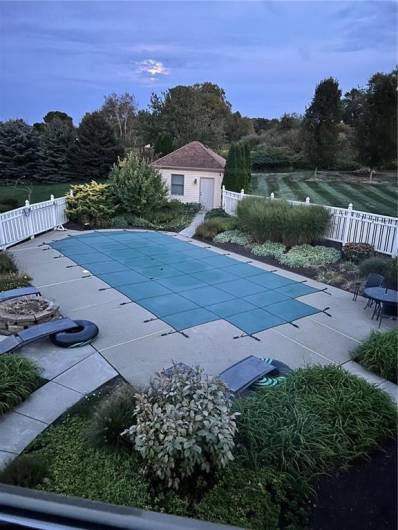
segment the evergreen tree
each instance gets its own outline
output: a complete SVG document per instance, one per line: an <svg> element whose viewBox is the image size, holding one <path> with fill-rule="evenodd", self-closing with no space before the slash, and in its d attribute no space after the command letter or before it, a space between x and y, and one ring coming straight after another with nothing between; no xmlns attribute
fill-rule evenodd
<svg viewBox="0 0 398 530"><path fill-rule="evenodd" d="M164 156L168 154L174 150L174 144L173 139L170 134L166 133L159 133L156 140L154 147L154 151L156 155L160 156Z"/></svg>
<svg viewBox="0 0 398 530"><path fill-rule="evenodd" d="M243 189L248 192L250 188L250 179L251 175L250 168L250 153L248 145L241 143L237 144L233 143L230 147L228 154L224 171L224 175L223 184L227 190L232 191L239 192Z"/></svg>
<svg viewBox="0 0 398 530"><path fill-rule="evenodd" d="M314 96L310 106L306 110L303 124L304 146L305 153L308 160L314 167L330 168L334 166L338 145L338 127L341 117L341 93L337 80L330 78L321 81L316 88Z"/></svg>
<svg viewBox="0 0 398 530"><path fill-rule="evenodd" d="M251 189L251 166L250 149L248 143L244 143L243 145L244 155L244 160L245 164L244 169L245 178L243 184L243 188L247 194Z"/></svg>
<svg viewBox="0 0 398 530"><path fill-rule="evenodd" d="M102 179L107 177L112 166L123 151L111 127L101 112L86 113L83 118L77 131L77 139L71 152L71 159L76 177L84 179Z"/></svg>
<svg viewBox="0 0 398 530"><path fill-rule="evenodd" d="M397 116L396 112L397 104L397 72L396 70L388 74L378 73L372 76L369 81L364 100L363 111L359 116L357 125L358 147L361 161L375 167L383 166L388 167L396 157L397 133Z"/></svg>
<svg viewBox="0 0 398 530"><path fill-rule="evenodd" d="M232 142L227 156L226 163L224 170L223 184L226 190L233 191L238 191L236 188L236 165L237 161L236 144Z"/></svg>
<svg viewBox="0 0 398 530"><path fill-rule="evenodd" d="M24 180L31 181L38 178L38 160L37 156L38 138L38 133L30 126L20 119L16 120L12 120L0 123L0 180Z"/></svg>
<svg viewBox="0 0 398 530"><path fill-rule="evenodd" d="M40 159L40 179L47 181L68 181L74 177L70 154L75 142L76 136L76 131L69 121L57 119L52 119L43 125L41 129L38 154Z"/></svg>

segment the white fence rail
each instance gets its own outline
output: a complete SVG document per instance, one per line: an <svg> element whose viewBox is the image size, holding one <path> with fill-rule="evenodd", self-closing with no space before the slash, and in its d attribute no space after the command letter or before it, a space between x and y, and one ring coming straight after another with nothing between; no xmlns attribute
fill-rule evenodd
<svg viewBox="0 0 398 530"><path fill-rule="evenodd" d="M331 213L331 220L326 239L338 242L344 244L348 242L359 242L372 244L377 252L391 255L395 257L398 253L398 218L385 216L354 210L351 203L347 209L322 205ZM260 197L266 200L277 200L273 193L269 198L262 196L246 195L243 189L240 193L228 191L223 186L223 197L222 204L225 211L231 215L234 215L239 201L246 197ZM306 202L288 201L288 202L299 205L307 205L311 206L310 200L307 196Z"/></svg>
<svg viewBox="0 0 398 530"><path fill-rule="evenodd" d="M60 228L67 220L65 213L66 197L54 199L52 195L50 200L38 203L31 204L27 200L24 207L13 210L0 214L0 250L2 250L24 240L35 237L34 236L52 229Z"/></svg>

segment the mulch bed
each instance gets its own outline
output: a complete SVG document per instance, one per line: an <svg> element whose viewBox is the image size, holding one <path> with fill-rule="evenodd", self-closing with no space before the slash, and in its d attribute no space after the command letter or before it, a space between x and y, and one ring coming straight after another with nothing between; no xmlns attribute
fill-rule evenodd
<svg viewBox="0 0 398 530"><path fill-rule="evenodd" d="M362 461L346 472L341 472L333 476L322 479L318 484L316 505L312 513L310 521L310 528L314 530L395 530L397 522L397 440L390 440L379 449L371 453L369 461Z"/></svg>

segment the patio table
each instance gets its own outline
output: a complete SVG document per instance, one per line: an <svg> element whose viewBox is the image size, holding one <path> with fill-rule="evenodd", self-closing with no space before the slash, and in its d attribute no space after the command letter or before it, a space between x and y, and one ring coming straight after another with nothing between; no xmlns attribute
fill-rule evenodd
<svg viewBox="0 0 398 530"><path fill-rule="evenodd" d="M387 289L383 287L369 287L364 290L364 294L369 298L376 302L376 306L372 316L372 320L374 318L377 309L381 303L394 304L398 305L398 291L391 289Z"/></svg>

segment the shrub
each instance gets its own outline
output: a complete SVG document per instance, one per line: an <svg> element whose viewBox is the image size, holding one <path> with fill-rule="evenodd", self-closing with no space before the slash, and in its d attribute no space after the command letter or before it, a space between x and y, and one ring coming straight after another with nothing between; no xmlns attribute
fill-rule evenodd
<svg viewBox="0 0 398 530"><path fill-rule="evenodd" d="M214 208L214 209L207 211L205 215L205 220L209 220L215 217L230 217L230 215L225 212L222 208Z"/></svg>
<svg viewBox="0 0 398 530"><path fill-rule="evenodd" d="M360 263L359 268L361 276L365 278L368 274L375 273L382 274L385 278L385 286L392 289L397 289L398 273L398 262L397 258L392 258L372 257L364 260Z"/></svg>
<svg viewBox="0 0 398 530"><path fill-rule="evenodd" d="M14 354L5 354L0 357L0 416L4 414L27 398L40 384L40 372L38 368L32 361Z"/></svg>
<svg viewBox="0 0 398 530"><path fill-rule="evenodd" d="M345 275L339 271L329 270L322 267L319 270L317 274L316 279L320 282L338 287L344 287L347 283L347 279Z"/></svg>
<svg viewBox="0 0 398 530"><path fill-rule="evenodd" d="M200 368L190 369L174 365L171 370L159 373L151 382L147 391L136 395L136 425L131 426L126 432L142 457L146 471L175 489L179 488L181 480L201 472L207 474L225 466L232 459L233 439L236 431L235 416L231 411L231 402L221 381L207 379Z"/></svg>
<svg viewBox="0 0 398 530"><path fill-rule="evenodd" d="M147 160L140 158L131 151L125 158L120 160L114 166L110 174L110 188L116 202L120 207L121 212L128 213L145 218L154 211L164 206L167 200L167 188L159 171L150 164Z"/></svg>
<svg viewBox="0 0 398 530"><path fill-rule="evenodd" d="M292 247L286 254L284 254L279 258L279 262L290 267L301 267L316 268L320 266L337 262L341 257L341 252L331 247L304 245Z"/></svg>
<svg viewBox="0 0 398 530"><path fill-rule="evenodd" d="M355 262L359 262L374 255L374 246L364 243L356 243L350 242L345 244L342 248L343 255L347 259Z"/></svg>
<svg viewBox="0 0 398 530"><path fill-rule="evenodd" d="M88 224L94 227L102 228L110 226L112 218L115 212L115 208L110 191L109 185L91 181L90 183L74 185L71 188L73 196L68 195L67 200L66 214L70 220L82 224Z"/></svg>
<svg viewBox="0 0 398 530"><path fill-rule="evenodd" d="M129 214L120 215L116 216L112 219L112 228L130 228L128 227L140 228L155 229L158 227L146 219Z"/></svg>
<svg viewBox="0 0 398 530"><path fill-rule="evenodd" d="M0 274L11 273L16 273L18 269L17 268L16 264L15 264L13 256L7 252L3 251L0 251Z"/></svg>
<svg viewBox="0 0 398 530"><path fill-rule="evenodd" d="M310 243L321 238L328 227L330 216L327 210L320 206L295 206L284 201L273 201L266 199L248 197L240 201L237 208L237 215L239 222L241 228L253 236L256 241L263 242L268 241L281 242L289 246L306 243Z"/></svg>
<svg viewBox="0 0 398 530"><path fill-rule="evenodd" d="M266 242L260 245L256 245L252 247L251 252L258 256L270 256L275 258L279 260L286 250L286 246L284 244L270 241L266 241Z"/></svg>
<svg viewBox="0 0 398 530"><path fill-rule="evenodd" d="M250 245L251 240L248 235L238 230L227 230L229 231L222 232L218 234L214 237L214 242L219 243L232 243L244 246Z"/></svg>
<svg viewBox="0 0 398 530"><path fill-rule="evenodd" d="M195 235L196 237L208 240L213 240L217 234L226 231L233 230L237 227L237 222L236 218L230 217L215 217L201 224L196 228Z"/></svg>
<svg viewBox="0 0 398 530"><path fill-rule="evenodd" d="M353 355L354 359L367 369L397 384L398 356L398 328L392 330L384 333L377 332L373 332L368 339L359 346L355 351Z"/></svg>
<svg viewBox="0 0 398 530"><path fill-rule="evenodd" d="M0 291L4 291L26 286L30 285L31 278L27 274L9 273L0 274Z"/></svg>
<svg viewBox="0 0 398 530"><path fill-rule="evenodd" d="M12 485L28 488L34 488L46 478L48 470L46 459L40 455L34 454L25 454L20 456L15 460L8 464L6 468L0 472L0 482Z"/></svg>
<svg viewBox="0 0 398 530"><path fill-rule="evenodd" d="M85 435L89 443L93 447L106 447L118 449L122 445L126 445L126 439L121 436L122 432L134 423L135 391L129 384L122 384L100 402L95 409L92 417L88 423Z"/></svg>
<svg viewBox="0 0 398 530"><path fill-rule="evenodd" d="M356 458L366 456L367 452L395 432L395 407L387 395L364 380L350 374L341 368L330 365L325 367L316 366L297 370L276 388L265 388L236 401L236 409L240 414L238 418L238 442L241 449L237 459L254 470L266 465L292 474L302 480L312 480L314 473L330 472L335 468L346 466Z"/></svg>

